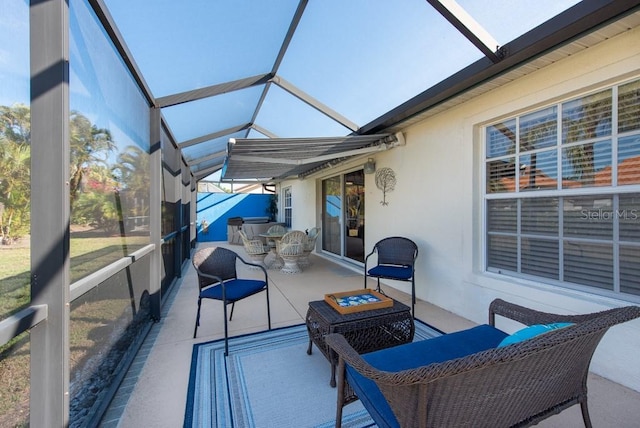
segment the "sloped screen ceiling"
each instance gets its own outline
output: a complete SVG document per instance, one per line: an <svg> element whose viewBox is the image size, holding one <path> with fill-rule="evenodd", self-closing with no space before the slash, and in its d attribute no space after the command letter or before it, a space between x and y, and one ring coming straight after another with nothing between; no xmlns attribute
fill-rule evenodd
<svg viewBox="0 0 640 428"><path fill-rule="evenodd" d="M184 148L188 164L199 179L217 173L226 165L224 177L276 177L299 172L312 165L276 169L257 162L253 171L229 161L230 151L221 162L219 156L229 138L297 138L310 138L384 133L397 124L534 59L638 8L638 2L626 0L539 0L532 2L505 0L478 1L474 0L281 0L273 2L254 0L224 0L191 2L130 0L103 0L111 20L163 114L179 147Z"/></svg>

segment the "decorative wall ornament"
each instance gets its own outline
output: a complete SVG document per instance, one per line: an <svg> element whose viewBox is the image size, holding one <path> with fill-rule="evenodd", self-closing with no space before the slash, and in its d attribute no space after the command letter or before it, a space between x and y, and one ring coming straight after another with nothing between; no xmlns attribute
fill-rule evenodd
<svg viewBox="0 0 640 428"><path fill-rule="evenodd" d="M388 205L388 202L386 202L386 193L394 190L396 183L396 177L394 172L391 168L385 167L377 170L375 176L375 181L376 185L383 193L383 199L380 203L384 206Z"/></svg>

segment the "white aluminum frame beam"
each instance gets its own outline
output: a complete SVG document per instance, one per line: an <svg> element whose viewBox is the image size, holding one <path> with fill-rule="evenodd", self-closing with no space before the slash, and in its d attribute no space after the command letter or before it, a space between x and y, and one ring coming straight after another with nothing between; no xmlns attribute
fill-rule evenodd
<svg viewBox="0 0 640 428"><path fill-rule="evenodd" d="M251 87L267 84L274 75L270 73L250 77L227 82L193 90L157 98L156 103L160 108L173 106L210 97Z"/></svg>
<svg viewBox="0 0 640 428"><path fill-rule="evenodd" d="M194 177L195 175L197 181L221 169L224 163L220 163L219 165L215 165L207 168L201 171L195 171L194 173Z"/></svg>
<svg viewBox="0 0 640 428"><path fill-rule="evenodd" d="M290 24L282 44L271 70L271 75L276 76L282 61L304 12L308 3L308 0L300 0L298 6ZM251 123L255 123L255 122L270 88L271 83L267 83L264 88L254 111L251 121Z"/></svg>
<svg viewBox="0 0 640 428"><path fill-rule="evenodd" d="M47 308L47 319L30 329L30 404L29 425L34 428L53 426L66 428L69 424L70 394L70 351L69 346L70 302L70 197L68 185L70 156L69 129L69 6L67 0L51 0L30 3L29 27L30 31L31 133L31 238L37 237L37 245L31 245L31 306Z"/></svg>
<svg viewBox="0 0 640 428"><path fill-rule="evenodd" d="M177 143L178 147L182 149L208 141L244 130L250 128L251 124L248 123L232 127L218 131L189 140L183 142Z"/></svg>
<svg viewBox="0 0 640 428"><path fill-rule="evenodd" d="M279 138L278 135L275 134L268 130L267 129L255 124L254 124L250 127L252 128L256 131L269 138Z"/></svg>
<svg viewBox="0 0 640 428"><path fill-rule="evenodd" d="M272 82L294 96L320 112L354 132L358 130L359 126L345 117L306 93L281 77L276 75L272 80Z"/></svg>
<svg viewBox="0 0 640 428"><path fill-rule="evenodd" d="M192 166L194 166L211 159L213 159L217 157L223 157L227 154L227 150L222 150L215 152L202 157L190 160L187 160L187 165Z"/></svg>
<svg viewBox="0 0 640 428"><path fill-rule="evenodd" d="M433 7L486 56L496 63L501 60L497 53L500 47L496 39L486 30L461 6L454 0L426 0Z"/></svg>

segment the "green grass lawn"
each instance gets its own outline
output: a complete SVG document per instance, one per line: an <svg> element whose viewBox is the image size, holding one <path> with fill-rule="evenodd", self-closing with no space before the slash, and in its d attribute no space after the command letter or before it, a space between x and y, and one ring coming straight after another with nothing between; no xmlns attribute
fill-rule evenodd
<svg viewBox="0 0 640 428"><path fill-rule="evenodd" d="M0 248L0 314L0 319L4 319L18 310L27 306L30 300L30 249L22 247L9 247ZM99 237L95 238L87 238L71 239L70 243L71 251L71 282L76 281L116 261L124 256L124 252L121 237ZM147 237L134 237L127 240L127 251L132 252L149 242Z"/></svg>
<svg viewBox="0 0 640 428"><path fill-rule="evenodd" d="M24 333L0 348L0 426L16 427L28 426L29 404L29 359L30 345L28 333ZM70 367L73 373L77 370L82 370L87 359L97 349L103 346L104 338L95 333L107 329L121 316L130 304L126 299L95 300L75 305L71 315L70 332ZM14 246L0 248L0 319L4 319L30 304L30 248ZM71 283L108 265L123 257L124 253L122 237L90 237L86 238L71 239ZM131 252L137 250L149 242L147 237L128 238L126 251Z"/></svg>
<svg viewBox="0 0 640 428"><path fill-rule="evenodd" d="M0 250L0 259L2 260L0 264L0 319L4 319L19 308L24 307L29 301L30 292L29 288L30 278L30 248L4 248Z"/></svg>

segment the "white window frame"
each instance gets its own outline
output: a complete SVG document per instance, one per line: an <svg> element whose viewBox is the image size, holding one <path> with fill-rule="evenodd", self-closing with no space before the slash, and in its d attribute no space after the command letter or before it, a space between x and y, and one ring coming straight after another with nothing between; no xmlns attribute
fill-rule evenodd
<svg viewBox="0 0 640 428"><path fill-rule="evenodd" d="M283 219L286 227L291 228L292 224L293 213L292 200L292 187L290 186L282 188L282 190Z"/></svg>
<svg viewBox="0 0 640 428"><path fill-rule="evenodd" d="M572 237L564 235L563 219L567 213L563 208L563 201L582 197L601 196L611 199L614 214L620 212L618 202L621 196L640 196L640 184L617 184L618 141L630 137L635 141L640 137L640 128L618 134L618 88L626 84L640 81L637 77L613 86L609 85L596 91L587 93L492 122L482 127L483 152L482 161L484 187L483 192L483 264L485 272L495 273L552 285L634 302L640 302L640 295L622 292L620 288L620 253L622 248L635 252L640 246L639 240L626 240L618 231L621 222L617 217L613 220L611 238L587 244L595 247L600 243L612 246L613 284L612 289L603 289L596 286L563 280L565 273L564 259L570 256L564 245L572 242ZM574 188L562 187L563 149L569 146L563 142L562 107L572 101L582 99L611 89L611 131L608 137L591 139L591 142L610 139L611 143L611 162L612 172L610 185ZM519 159L525 156L520 153L519 120L531 113L536 113L556 106L557 116L557 130L554 147L557 151L556 163L557 173L557 187L541 190L522 190L516 177L520 176ZM523 213L521 208L523 201L542 200L542 198L558 199L557 226L558 260L548 259L558 263L559 274L557 279L524 273L522 267L525 242L544 241L523 233ZM501 157L490 157L487 153L487 142L488 129L500 124L504 124L515 119L516 142L513 157L514 172L504 173L504 177L511 176L516 180L513 189L501 186L502 191L489 192L489 163ZM515 270L500 268L498 261L494 266L490 266L490 256L499 257L503 252L499 249L491 254L490 239L502 235L490 229L490 219L501 219L489 213L489 206L492 201L515 201L515 232L509 231L505 233L506 241L515 239L515 260L517 264ZM640 228L640 212L626 212L627 215L637 216L638 228ZM503 253L513 258L514 254L508 247L498 247L507 249ZM502 176L493 169L493 178ZM505 225L513 225L513 219L506 221ZM503 155L504 159L510 158L512 153ZM550 247L553 247L553 239L549 239ZM554 237L550 234L543 239ZM635 253L631 258L635 260Z"/></svg>

